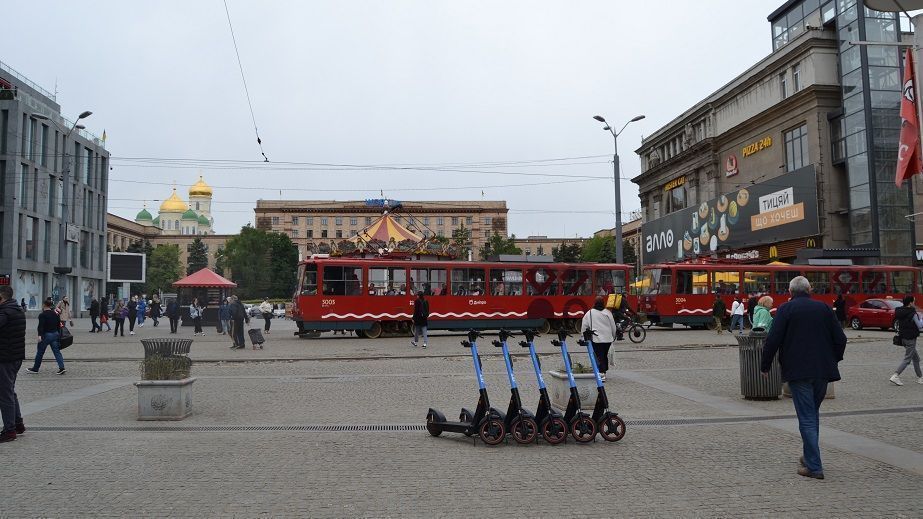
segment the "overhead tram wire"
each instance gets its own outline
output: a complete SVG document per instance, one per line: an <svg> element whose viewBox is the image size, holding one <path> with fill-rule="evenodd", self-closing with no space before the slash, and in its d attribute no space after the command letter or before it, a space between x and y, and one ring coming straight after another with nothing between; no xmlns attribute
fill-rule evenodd
<svg viewBox="0 0 923 519"><path fill-rule="evenodd" d="M580 179L516 184L468 186L429 187L411 188L389 188L389 192L428 191L459 190L475 190L541 186L589 182L612 179L607 178ZM368 193L371 189L341 189L319 188L285 188L285 191L310 192L353 193ZM219 189L276 192L279 188L271 187L212 185L211 187ZM109 178L110 182L138 184L172 186L173 182L162 182L115 179Z"/></svg>
<svg viewBox="0 0 923 519"><path fill-rule="evenodd" d="M287 161L281 162L275 161L270 164L318 166L351 168L376 167L475 167L517 165L522 165L557 162L568 162L580 160L607 158L607 155L588 155L584 156L523 160L499 161L459 162L425 163L412 162L402 163L380 163L362 164L303 162ZM182 162L187 163L223 163L263 165L266 161L260 161L229 159L184 158L168 157L128 157L112 156L111 160L117 161Z"/></svg>
<svg viewBox="0 0 923 519"><path fill-rule="evenodd" d="M231 20L227 4L227 0L223 0L233 44L247 100L253 124L257 142L260 149L260 152L264 159L264 162L270 162L263 149L261 140L255 117L251 99L244 72Z"/></svg>

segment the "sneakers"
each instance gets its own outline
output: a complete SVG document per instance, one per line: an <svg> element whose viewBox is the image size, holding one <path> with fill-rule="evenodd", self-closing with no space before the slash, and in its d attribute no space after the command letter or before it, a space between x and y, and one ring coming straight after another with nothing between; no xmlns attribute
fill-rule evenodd
<svg viewBox="0 0 923 519"><path fill-rule="evenodd" d="M606 380L606 373L601 373L600 376L601 379L604 383Z"/></svg>
<svg viewBox="0 0 923 519"><path fill-rule="evenodd" d="M135 335L135 332L134 331L130 331L130 335Z"/></svg>
<svg viewBox="0 0 923 519"><path fill-rule="evenodd" d="M139 327L144 327L144 322L140 323L139 322Z"/></svg>
<svg viewBox="0 0 923 519"><path fill-rule="evenodd" d="M21 435L25 433L26 429L22 420L19 420L15 425L15 431L17 435Z"/></svg>
<svg viewBox="0 0 923 519"><path fill-rule="evenodd" d="M32 368L26 368L26 372L32 374L37 374L38 372L39 371Z"/></svg>
<svg viewBox="0 0 923 519"><path fill-rule="evenodd" d="M411 346L416 347L417 347L417 342L415 341L410 341Z"/></svg>
<svg viewBox="0 0 923 519"><path fill-rule="evenodd" d="M63 375L66 373L66 369L65 368L61 368L55 373L58 375Z"/></svg>
<svg viewBox="0 0 923 519"><path fill-rule="evenodd" d="M918 384L923 384L923 377L919 377L917 381Z"/></svg>
<svg viewBox="0 0 923 519"><path fill-rule="evenodd" d="M813 472L806 467L803 467L798 469L797 473L802 476L805 477L823 480L824 476L823 472Z"/></svg>
<svg viewBox="0 0 923 519"><path fill-rule="evenodd" d="M422 348L425 349L427 348L427 344L425 343L423 343Z"/></svg>
<svg viewBox="0 0 923 519"><path fill-rule="evenodd" d="M902 386L903 384L898 374L894 373L889 379L892 383L898 386Z"/></svg>
<svg viewBox="0 0 923 519"><path fill-rule="evenodd" d="M18 434L13 429L8 431L3 431L0 435L0 443L12 441L16 440Z"/></svg>

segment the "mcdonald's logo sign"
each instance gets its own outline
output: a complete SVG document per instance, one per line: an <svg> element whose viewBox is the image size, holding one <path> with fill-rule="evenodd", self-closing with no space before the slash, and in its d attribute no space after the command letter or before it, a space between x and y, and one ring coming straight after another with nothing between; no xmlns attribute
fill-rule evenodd
<svg viewBox="0 0 923 519"><path fill-rule="evenodd" d="M769 258L772 259L778 258L778 251L776 246L774 245L773 245L769 247Z"/></svg>
<svg viewBox="0 0 923 519"><path fill-rule="evenodd" d="M814 238L808 238L805 244L807 249L808 248L816 248L816 242Z"/></svg>

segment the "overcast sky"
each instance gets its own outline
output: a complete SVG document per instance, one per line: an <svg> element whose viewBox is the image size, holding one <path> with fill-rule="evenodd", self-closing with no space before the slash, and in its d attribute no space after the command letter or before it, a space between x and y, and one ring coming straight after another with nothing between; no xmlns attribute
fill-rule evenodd
<svg viewBox="0 0 923 519"><path fill-rule="evenodd" d="M100 136L105 129L112 159L109 211L132 219L146 199L153 214L176 180L183 198L200 171L215 189L214 216L218 233L233 233L252 220L256 198L352 200L385 196L400 200L482 200L506 200L510 209L509 230L517 235L586 236L613 225L612 139L591 116L599 114L620 125L639 113L648 117L628 127L619 139L624 213L639 207L636 186L627 180L638 174L640 137L651 133L771 52L770 26L765 17L783 1L740 0L666 1L499 2L445 1L227 1L264 151L272 162L377 166L351 171L333 167L233 162L218 168L202 159L262 161L222 0L137 2L37 1L4 4L4 47L0 59L49 91L56 91L65 117L92 109L87 129ZM445 165L438 168L394 171L394 166ZM199 159L195 162L138 161L140 157L162 159ZM523 162L574 157L592 158L534 163Z"/></svg>

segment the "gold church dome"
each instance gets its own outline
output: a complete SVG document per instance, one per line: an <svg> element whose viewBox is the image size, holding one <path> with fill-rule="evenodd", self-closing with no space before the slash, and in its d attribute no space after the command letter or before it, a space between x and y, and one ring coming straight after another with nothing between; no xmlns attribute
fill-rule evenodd
<svg viewBox="0 0 923 519"><path fill-rule="evenodd" d="M175 187L171 196L161 204L159 211L162 213L184 213L188 208L187 204L180 199L177 194Z"/></svg>
<svg viewBox="0 0 923 519"><path fill-rule="evenodd" d="M189 188L189 196L204 196L211 197L213 193L212 188L207 184L205 182L201 174L198 182Z"/></svg>

